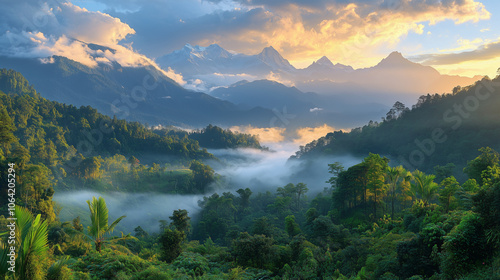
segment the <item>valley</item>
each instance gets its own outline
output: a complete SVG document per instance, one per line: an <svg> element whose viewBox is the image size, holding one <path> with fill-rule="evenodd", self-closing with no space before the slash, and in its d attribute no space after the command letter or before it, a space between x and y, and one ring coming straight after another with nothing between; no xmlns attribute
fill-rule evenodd
<svg viewBox="0 0 500 280"><path fill-rule="evenodd" d="M437 1L170 1L40 1L29 0L2 2L0 17L0 280L168 280L172 279L437 280L467 280L500 279L500 67L498 3L491 0Z"/></svg>

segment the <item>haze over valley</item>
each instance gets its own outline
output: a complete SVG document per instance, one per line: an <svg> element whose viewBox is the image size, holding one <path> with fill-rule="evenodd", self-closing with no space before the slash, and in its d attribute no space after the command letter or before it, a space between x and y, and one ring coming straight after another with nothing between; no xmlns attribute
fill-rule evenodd
<svg viewBox="0 0 500 280"><path fill-rule="evenodd" d="M60 280L118 279L131 280L196 279L251 279L450 280L500 279L500 63L499 2L491 0L429 1L404 0L348 1L171 0L125 1L84 0L46 1L4 1L0 10L0 246L0 279Z"/></svg>

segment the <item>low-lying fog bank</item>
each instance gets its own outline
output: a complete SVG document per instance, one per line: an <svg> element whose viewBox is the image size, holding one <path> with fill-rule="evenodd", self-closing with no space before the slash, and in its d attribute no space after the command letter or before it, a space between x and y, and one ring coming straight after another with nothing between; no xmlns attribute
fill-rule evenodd
<svg viewBox="0 0 500 280"><path fill-rule="evenodd" d="M346 168L360 162L362 159L348 156L336 157L325 157L317 158L313 161L304 161L288 160L298 149L298 144L294 142L286 143L266 143L270 151L251 149L236 149L210 150L220 161L207 162L214 168L215 172L223 176L225 184L211 187L209 193L193 195L178 195L155 193L127 193L121 192L103 193L87 190L68 192L56 192L54 199L62 208L60 215L61 221L70 221L79 215L85 227L90 223L88 206L86 202L94 196L105 198L110 214L110 223L122 215L126 215L117 228L115 232L133 233L134 228L138 226L149 232L157 232L159 228L159 220L166 220L170 222L169 217L175 209L186 209L194 221L200 210L197 202L205 196L209 196L215 192L220 193L227 191L234 192L241 188L249 188L255 193L268 191L275 192L277 187L281 187L289 183L306 183L309 189L308 195L313 196L330 186L326 182L330 176L328 172L328 164L338 161L342 163Z"/></svg>
<svg viewBox="0 0 500 280"><path fill-rule="evenodd" d="M115 230L118 234L121 230L125 234L132 233L135 227L140 226L145 230L149 232L157 232L159 229L159 220L166 220L170 222L169 216L171 216L173 211L179 209L184 209L188 210L190 216L196 215L199 211L198 201L202 199L204 195L177 195L153 193L128 193L116 192L103 194L95 191L81 190L83 191L63 192L56 192L53 198L59 205L63 207L60 213L60 217L61 221L70 221L80 215L83 225L86 226L90 224L89 211L87 200L91 200L93 196L97 197L102 196L106 201L107 206L109 210L109 224L122 215L128 216L120 222Z"/></svg>
<svg viewBox="0 0 500 280"><path fill-rule="evenodd" d="M328 164L336 162L341 162L345 168L349 167L360 162L363 159L350 156L319 157L312 161L289 160L290 156L295 154L300 145L295 142L282 142L278 143L264 143L271 150L267 151L252 149L208 150L213 154L220 159L223 163L209 162L217 173L225 177L230 189L236 190L240 188L250 188L253 192L275 191L277 187L281 187L289 183L307 183L310 195L320 192L325 188L330 186L325 182L331 177L328 171Z"/></svg>

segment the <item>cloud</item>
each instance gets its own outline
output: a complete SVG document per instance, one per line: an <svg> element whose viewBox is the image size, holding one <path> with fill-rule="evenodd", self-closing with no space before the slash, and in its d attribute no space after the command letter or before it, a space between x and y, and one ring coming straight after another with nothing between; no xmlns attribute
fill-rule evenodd
<svg viewBox="0 0 500 280"><path fill-rule="evenodd" d="M451 20L458 24L487 19L491 16L482 3L472 0L418 1L402 0L378 0L374 1L358 0L353 1L341 0L314 0L310 1L288 0L265 1L259 0L163 1L158 0L150 2L125 1L131 5L140 6L135 12L122 13L112 10L112 6L108 12L126 22L136 30L136 34L129 37L128 41L134 41L134 46L154 58L180 48L186 43L206 45L216 42L225 48L248 54L257 53L264 47L272 45L288 59L296 63L302 60L310 60L326 55L340 62L358 67L376 63L380 52L385 53L385 48L394 46L410 32L424 34L427 25L432 25L445 20Z"/></svg>
<svg viewBox="0 0 500 280"><path fill-rule="evenodd" d="M294 143L301 144L299 145L304 145L311 142L312 141L324 136L328 133L335 131L335 128L331 127L326 124L321 125L323 126L315 127L310 127L300 128L296 130L296 135L297 133L298 138L294 139Z"/></svg>
<svg viewBox="0 0 500 280"><path fill-rule="evenodd" d="M481 45L473 50L469 51L465 51L456 53L441 53L425 54L412 57L411 56L411 60L417 62L421 63L425 65L444 65L457 64L469 61L482 61L487 60L494 59L500 56L500 40L494 42L488 43ZM469 41L462 42L465 49L475 46L473 45L482 41L479 40ZM460 50L464 48L460 47L454 50Z"/></svg>
<svg viewBox="0 0 500 280"><path fill-rule="evenodd" d="M68 2L62 3L55 1L42 2L27 0L29 1L9 1L0 11L0 55L12 57L19 57L40 58L43 63L53 63L52 56L63 56L93 68L100 63L110 64L116 62L125 67L150 66L160 69L151 59L137 52L129 45L120 44L127 36L135 34L135 30L121 20L106 13L90 11ZM160 71L181 85L186 84L182 76L170 69ZM97 48L89 44L96 44L105 48Z"/></svg>
<svg viewBox="0 0 500 280"><path fill-rule="evenodd" d="M142 1L132 0L120 1L88 0L89 7L96 3L107 8L100 12L89 11L69 2L27 0L3 2L0 12L0 55L48 57L52 55L63 55L89 66L115 61L128 67L153 63L146 56L154 58L180 48L186 43L205 45L217 42L227 49L248 54L257 53L265 46L272 45L289 60L296 63L326 55L338 62L359 67L375 64L388 47L393 47L410 32L424 34L427 25L450 19L457 24L465 22L475 22L491 17L482 3L472 0L415 1L405 0L350 1L340 0L285 1L243 0L214 0L210 1L188 0L183 1L163 0ZM167 70L168 75L194 89L212 87L196 81L183 81L178 74ZM116 51L95 51L84 43L94 43L108 47Z"/></svg>
<svg viewBox="0 0 500 280"><path fill-rule="evenodd" d="M63 3L55 9L54 15L58 20L62 33L68 36L82 41L105 45L113 45L124 39L127 35L136 33L129 25L122 23L120 19L112 17L107 14L99 12L92 12L69 3Z"/></svg>
<svg viewBox="0 0 500 280"><path fill-rule="evenodd" d="M48 36L60 37L64 35L70 38L82 41L105 45L113 45L124 39L128 35L136 33L131 27L120 20L102 12L92 12L74 5L68 2L62 3L54 1L41 2L37 1L10 1L7 3L3 3L0 13L0 27L3 34L7 31L19 34L23 31L36 33L40 32Z"/></svg>
<svg viewBox="0 0 500 280"><path fill-rule="evenodd" d="M274 143L281 142L285 140L285 134L286 128L275 127L271 128L260 128L249 126L235 126L230 128L230 130L253 135L257 135L260 142L263 143Z"/></svg>
<svg viewBox="0 0 500 280"><path fill-rule="evenodd" d="M336 130L332 127L324 123L323 125L315 127L305 127L296 129L291 131L288 129L279 127L265 128L261 128L250 126L235 126L230 128L230 130L248 134L257 135L259 139L259 141L266 144L273 143L290 142L297 146L300 145L304 145L325 135Z"/></svg>
<svg viewBox="0 0 500 280"><path fill-rule="evenodd" d="M186 84L186 82L181 74L175 73L176 72L169 67L167 71L163 71L163 72L166 76L170 78L176 82L180 85L182 86Z"/></svg>
<svg viewBox="0 0 500 280"><path fill-rule="evenodd" d="M276 73L272 71L265 77L265 79L283 84L289 87L291 87L295 86L295 85L294 81L288 80L290 79L283 78L281 74L280 73Z"/></svg>

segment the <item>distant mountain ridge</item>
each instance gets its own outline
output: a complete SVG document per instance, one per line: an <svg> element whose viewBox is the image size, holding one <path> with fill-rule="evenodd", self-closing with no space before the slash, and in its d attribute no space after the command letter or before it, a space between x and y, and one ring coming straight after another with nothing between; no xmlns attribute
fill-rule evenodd
<svg viewBox="0 0 500 280"><path fill-rule="evenodd" d="M394 106L392 113L387 113L385 120L379 123L371 122L348 133L340 131L332 132L302 147L292 158L304 160L313 160L321 156L327 156L331 157L348 154L358 156L365 156L369 153L378 153L386 156L409 169L418 169L430 173L437 164L443 166L451 162L456 165L455 172L458 177L467 163L466 159L471 158L477 155L477 150L482 147L490 147L496 150L500 150L500 120L498 110L500 103L500 75L492 80L485 78L473 84L457 90L453 93L440 95L438 94L421 96L417 104L410 109L404 109ZM466 106L473 99L477 107ZM435 136L437 132L441 135L439 139Z"/></svg>
<svg viewBox="0 0 500 280"><path fill-rule="evenodd" d="M21 73L35 86L42 96L50 100L56 101L77 106L91 106L107 115L145 123L153 124L201 127L211 124L228 126L235 125L250 125L266 126L274 115L271 110L261 108L241 109L232 103L218 99L204 93L186 90L152 65L132 67L125 67L116 62L108 63L100 63L93 68L61 56L53 56L44 60L33 58L12 58L0 56L0 67L12 69ZM93 48L101 48L97 45L92 45Z"/></svg>
<svg viewBox="0 0 500 280"><path fill-rule="evenodd" d="M227 74L232 75L250 76L253 80L266 79L273 79L281 82L286 81L304 92L311 91L324 94L341 93L346 91L345 83L352 83L369 90L406 94L413 94L414 101L420 94L451 92L456 85L465 86L470 84L483 77L477 76L472 78L466 77L443 75L431 67L412 62L404 57L400 52L393 52L383 59L376 65L367 68L355 69L351 66L333 62L325 56L322 57L304 69L297 69L275 49L271 46L264 48L258 55L251 55L229 52L215 43L207 47L193 46L188 44L182 49L160 57L156 61L163 69L171 68L180 73L187 79L198 79L206 82L209 88L215 88L221 86L227 86L237 81L229 82L223 79L213 79L213 75Z"/></svg>
<svg viewBox="0 0 500 280"><path fill-rule="evenodd" d="M218 73L231 74L246 73L252 75L266 75L271 71L292 71L296 70L293 66L276 51L272 46L264 48L261 53L254 55L248 55L229 52L215 43L206 47L194 46L186 44L183 48L158 58L155 60L159 65L166 69L170 67L176 71L187 77L199 75Z"/></svg>

